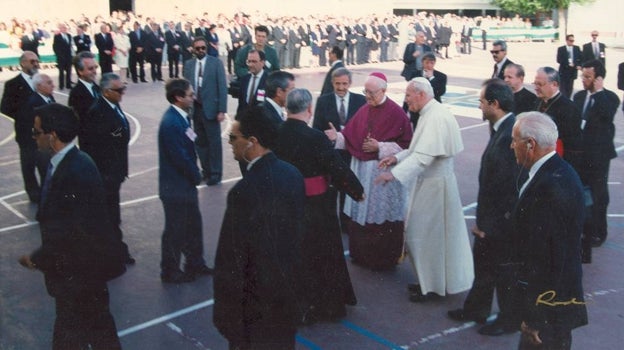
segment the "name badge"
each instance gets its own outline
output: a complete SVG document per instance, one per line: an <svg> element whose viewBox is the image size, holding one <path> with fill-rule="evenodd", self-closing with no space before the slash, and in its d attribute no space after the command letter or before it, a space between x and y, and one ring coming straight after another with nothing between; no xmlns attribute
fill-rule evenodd
<svg viewBox="0 0 624 350"><path fill-rule="evenodd" d="M196 133L194 132L192 128L188 127L185 132L186 136L193 142L195 142L195 140L197 137Z"/></svg>
<svg viewBox="0 0 624 350"><path fill-rule="evenodd" d="M265 90L261 89L258 89L257 92L256 96L256 100L260 102L261 101L265 101Z"/></svg>

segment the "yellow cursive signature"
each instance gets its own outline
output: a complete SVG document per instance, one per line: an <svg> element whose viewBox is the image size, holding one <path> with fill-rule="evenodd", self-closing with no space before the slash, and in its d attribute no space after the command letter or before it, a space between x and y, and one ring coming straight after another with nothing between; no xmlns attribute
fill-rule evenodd
<svg viewBox="0 0 624 350"><path fill-rule="evenodd" d="M536 300L536 305L542 304L548 306L556 306L579 305L583 305L587 303L579 301L574 298L570 300L566 301L555 301L556 296L556 292L553 290L549 290L539 295Z"/></svg>

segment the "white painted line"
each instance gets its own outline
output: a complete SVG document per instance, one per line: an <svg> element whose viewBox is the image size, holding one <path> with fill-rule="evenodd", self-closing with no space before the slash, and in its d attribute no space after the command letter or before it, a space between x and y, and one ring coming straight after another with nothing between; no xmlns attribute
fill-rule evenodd
<svg viewBox="0 0 624 350"><path fill-rule="evenodd" d="M150 327L170 320L178 317L195 311L212 305L214 304L214 299L210 299L205 301L191 306L177 311L154 319L118 332L118 336L121 337L137 332Z"/></svg>
<svg viewBox="0 0 624 350"><path fill-rule="evenodd" d="M205 347L200 341L195 338L191 336L186 334L182 329L173 323L169 322L165 324L167 327L182 337L190 342L197 348L203 350L209 350L209 348Z"/></svg>
<svg viewBox="0 0 624 350"><path fill-rule="evenodd" d="M16 159L16 160L7 161L7 162L0 163L0 166L4 166L13 164L21 162L18 160L20 159ZM1 142L0 145L2 145Z"/></svg>
<svg viewBox="0 0 624 350"><path fill-rule="evenodd" d="M18 196L19 196L26 193L23 189L22 191L20 191L0 197L0 201Z"/></svg>
<svg viewBox="0 0 624 350"><path fill-rule="evenodd" d="M128 178L132 178L137 176L142 175L149 172L154 171L160 168L157 166L155 167L150 168L134 173L129 175Z"/></svg>
<svg viewBox="0 0 624 350"><path fill-rule="evenodd" d="M120 206L125 206L139 203L156 199L160 198L159 197L159 195L151 195L153 196L149 196L136 199L123 202L120 203Z"/></svg>
<svg viewBox="0 0 624 350"><path fill-rule="evenodd" d="M34 221L25 222L27 223L12 226L6 227L0 229L0 233L7 232L14 230L20 229L21 228L33 226L38 225L38 222Z"/></svg>
<svg viewBox="0 0 624 350"><path fill-rule="evenodd" d="M30 222L28 218L26 217L21 213L3 200L0 200L0 204L5 207L15 215L21 219L26 223Z"/></svg>
<svg viewBox="0 0 624 350"><path fill-rule="evenodd" d="M471 209L476 208L478 203L476 202L474 202L470 204L463 207L463 211L466 211Z"/></svg>

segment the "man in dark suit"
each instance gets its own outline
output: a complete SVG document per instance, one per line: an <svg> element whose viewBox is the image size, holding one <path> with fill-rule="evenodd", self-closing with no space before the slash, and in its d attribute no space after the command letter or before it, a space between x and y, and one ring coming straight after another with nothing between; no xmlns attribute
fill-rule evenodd
<svg viewBox="0 0 624 350"><path fill-rule="evenodd" d="M264 67L266 58L263 51L252 49L248 54L247 60L248 74L242 77L240 81L241 94L238 99L237 115L243 111L247 107L261 103L265 100L265 86L268 72Z"/></svg>
<svg viewBox="0 0 624 350"><path fill-rule="evenodd" d="M83 122L87 119L87 114L91 106L100 95L101 91L99 86L95 82L97 74L97 65L95 61L95 57L91 52L85 51L74 56L73 61L74 67L78 76L78 80L70 92L68 100L68 106L72 108L79 118L80 126L78 134L78 138L81 146L84 138L83 134L84 126Z"/></svg>
<svg viewBox="0 0 624 350"><path fill-rule="evenodd" d="M99 59L99 63L101 70L102 74L112 72L113 55L114 43L110 31L110 26L105 23L100 26L101 32L95 35L95 43L98 50Z"/></svg>
<svg viewBox="0 0 624 350"><path fill-rule="evenodd" d="M510 239L511 229L509 219L518 195L516 186L519 170L513 151L510 147L512 128L515 122L515 116L512 112L515 98L510 87L498 79L490 79L484 83L480 95L480 106L484 119L488 121L493 132L481 158L481 165L479 173L479 183L478 204L476 216L476 225L471 229L474 236L473 256L475 275L471 290L466 298L462 309L448 311L448 316L457 321L473 321L484 324L491 311L494 292L495 289L500 310L496 321L479 329L479 334L495 336L518 331L520 322L514 318L513 301L509 291L514 281L510 281L511 271L504 268L509 260L511 251Z"/></svg>
<svg viewBox="0 0 624 350"><path fill-rule="evenodd" d="M73 39L76 49L76 54L85 51L90 51L91 43L91 39L89 35L85 33L88 26L85 24L81 24L77 26L77 35L74 36Z"/></svg>
<svg viewBox="0 0 624 350"><path fill-rule="evenodd" d="M125 87L119 76L113 73L104 73L100 81L100 86L102 93L95 101L88 111L85 120L81 121L82 133L80 137L80 144L81 150L90 155L93 159L102 177L105 190L106 200L109 215L116 238L121 242L123 238L121 227L120 200L120 191L121 185L128 175L128 145L130 138L130 129L129 122L119 105L125 91ZM135 260L130 254L124 242L126 253L126 264L134 264Z"/></svg>
<svg viewBox="0 0 624 350"><path fill-rule="evenodd" d="M333 46L329 52L329 57L330 69L326 75L323 83L320 95L323 95L334 91L332 80L332 75L334 71L340 68L344 68L343 57L344 50L339 48L338 46Z"/></svg>
<svg viewBox="0 0 624 350"><path fill-rule="evenodd" d="M129 64L131 77L133 82L137 84L139 77L141 82L146 82L145 77L144 63L145 61L145 49L147 37L147 33L141 29L140 23L135 21L133 25L134 30L128 34L130 42ZM139 71L137 75L137 63L139 67Z"/></svg>
<svg viewBox="0 0 624 350"><path fill-rule="evenodd" d="M364 95L353 93L349 91L352 81L352 75L350 71L343 67L335 70L332 75L332 92L320 96L317 101L314 116L313 127L321 131L329 129L329 123L333 124L337 131L341 130L360 107L367 103ZM342 108L344 115L340 116Z"/></svg>
<svg viewBox="0 0 624 350"><path fill-rule="evenodd" d="M194 37L192 30L191 22L186 22L184 25L184 30L180 34L180 43L183 63L192 58L193 58L193 50L192 45Z"/></svg>
<svg viewBox="0 0 624 350"><path fill-rule="evenodd" d="M70 349L121 349L114 320L109 308L109 294L106 281L122 274L126 270L120 258L118 242L112 237L106 209L103 184L96 166L91 158L72 143L78 132L78 120L71 109L54 102L37 109L34 122L33 135L40 151L53 152L37 216L40 226L42 246L29 255L23 255L19 260L20 264L30 269L43 271L47 293L55 299L56 313L52 344L53 350Z"/></svg>
<svg viewBox="0 0 624 350"><path fill-rule="evenodd" d="M535 106L537 105L537 97L535 94L524 87L524 82L525 72L522 65L511 63L505 69L504 80L511 88L514 93L514 104L513 113L517 115L524 112L535 110Z"/></svg>
<svg viewBox="0 0 624 350"><path fill-rule="evenodd" d="M553 67L542 67L537 70L534 82L535 89L538 100L537 110L550 116L557 126L559 137L557 145L557 150L560 156L571 164L575 170L580 173L582 168L581 164L582 160L582 144L581 113L571 100L561 94L559 90L559 74Z"/></svg>
<svg viewBox="0 0 624 350"><path fill-rule="evenodd" d="M624 62L623 62L618 65L618 71L617 86L619 90L624 90ZM622 107L624 111L624 103Z"/></svg>
<svg viewBox="0 0 624 350"><path fill-rule="evenodd" d="M35 88L32 81L32 77L36 74L39 68L39 58L33 51L25 51L20 57L20 62L21 72L16 76L5 83L4 89L0 106L0 111L14 120L15 136L15 140L18 144L20 152L20 160L21 170L25 188L30 201L34 203L39 203L40 187L35 174L35 170L38 156L37 155L36 144L33 139L31 134L33 119L25 119L20 115L27 103L29 98L34 92Z"/></svg>
<svg viewBox="0 0 624 350"><path fill-rule="evenodd" d="M194 129L197 134L195 142L202 169L203 177L209 186L217 185L221 182L223 167L220 123L224 120L227 109L227 84L224 67L218 58L207 55L207 40L202 37L196 37L193 43L193 47L196 58L184 62L183 75L191 84L196 92L196 97L193 110L193 117Z"/></svg>
<svg viewBox="0 0 624 350"><path fill-rule="evenodd" d="M39 56L38 48L41 40L42 40L41 36L38 31L33 28L32 25L27 23L25 26L24 33L21 39L21 44L20 48L24 51L30 51L34 53Z"/></svg>
<svg viewBox="0 0 624 350"><path fill-rule="evenodd" d="M277 71L269 74L265 83L266 94L265 101L261 104L270 117L270 120L277 125L281 124L286 118L283 109L286 104L286 97L291 90L295 88L295 78L293 74L285 71Z"/></svg>
<svg viewBox="0 0 624 350"><path fill-rule="evenodd" d="M59 33L54 36L53 43L53 50L55 54L59 73L59 89L62 90L66 87L70 90L72 86L71 81L72 51L72 40L71 36L67 31L67 26L62 23L59 26Z"/></svg>
<svg viewBox="0 0 624 350"><path fill-rule="evenodd" d="M614 117L620 104L620 100L615 93L603 87L606 72L604 66L597 60L591 60L583 63L582 74L582 79L584 90L576 93L573 100L578 109L582 111L581 129L583 130L583 160L580 175L584 185L590 187L592 199L591 215L587 218L584 228L584 237L590 240L593 246L599 246L607 239L607 209L609 202L608 177L611 159L617 157L614 144L615 129Z"/></svg>
<svg viewBox="0 0 624 350"><path fill-rule="evenodd" d="M179 63L182 49L180 32L175 29L175 25L173 21L169 21L168 25L169 27L165 34L165 39L167 46L167 55L169 71L169 78L178 77L179 75Z"/></svg>
<svg viewBox="0 0 624 350"><path fill-rule="evenodd" d="M435 54L431 52L428 52L423 55L422 60L422 77L428 79L433 89L434 97L437 101L441 103L441 96L445 94L446 90L447 80L447 75L439 71L435 70L436 58Z"/></svg>
<svg viewBox="0 0 624 350"><path fill-rule="evenodd" d="M514 63L507 58L507 45L505 41L501 40L497 40L493 42L490 52L492 55L494 62L495 62L493 72L491 78L498 78L504 81L504 71L507 65Z"/></svg>
<svg viewBox="0 0 624 350"><path fill-rule="evenodd" d="M145 52L146 59L150 64L151 78L153 82L159 81L163 81L162 76L162 67L163 49L166 42L159 25L156 23L151 23L151 32L147 33Z"/></svg>
<svg viewBox="0 0 624 350"><path fill-rule="evenodd" d="M232 126L229 142L236 161L249 163L246 175L229 191L215 259L213 323L221 334L228 340L230 349L295 349L295 336L297 324L302 319L301 298L303 273L301 251L302 247L305 191L303 176L295 167L277 158L271 151L277 137L277 129L264 110L258 107L252 107L244 112Z"/></svg>
<svg viewBox="0 0 624 350"><path fill-rule="evenodd" d="M606 68L606 61L605 54L606 44L598 42L597 38L598 38L599 33L595 30L591 32L592 40L589 42L583 45L582 52L582 57L584 62L594 59L599 60Z"/></svg>
<svg viewBox="0 0 624 350"><path fill-rule="evenodd" d="M583 61L580 49L577 45L574 45L574 35L568 34L566 37L566 45L559 47L557 51L557 63L559 64L560 86L561 93L565 96L569 98L572 96L574 81L577 78L579 70Z"/></svg>
<svg viewBox="0 0 624 350"><path fill-rule="evenodd" d="M404 67L401 75L408 81L415 77L422 76L422 59L424 54L432 51L431 47L425 44L426 38L424 32L418 31L415 36L414 42L407 45L404 51L403 57Z"/></svg>
<svg viewBox="0 0 624 350"><path fill-rule="evenodd" d="M188 81L183 79L172 79L165 86L167 99L171 104L163 116L158 130L159 164L159 196L163 204L165 215L165 226L162 237L161 250L161 280L166 283L182 283L194 281L197 276L212 274L212 269L206 266L203 256L202 218L199 210L197 186L202 179L197 163L194 142L196 135L191 127L189 113L193 105L194 97L193 89ZM185 266L184 271L180 271L181 257L183 253L185 258Z"/></svg>
<svg viewBox="0 0 624 350"><path fill-rule="evenodd" d="M529 171L531 176L520 188L519 197L511 216L511 240L513 248L511 262L517 268L517 281L513 292L517 296L518 314L521 320L522 335L518 349L571 349L571 330L588 323L583 291L580 246L585 206L581 181L573 168L556 154L557 127L550 117L538 112L527 112L517 118L512 133L512 147L519 165Z"/></svg>

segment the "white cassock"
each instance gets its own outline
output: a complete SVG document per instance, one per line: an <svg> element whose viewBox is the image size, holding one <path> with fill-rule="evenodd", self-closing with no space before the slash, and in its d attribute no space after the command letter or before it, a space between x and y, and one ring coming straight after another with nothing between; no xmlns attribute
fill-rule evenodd
<svg viewBox="0 0 624 350"><path fill-rule="evenodd" d="M458 124L453 115L446 107L433 99L423 107L409 148L396 154L398 164L391 171L393 175L406 189L411 189L406 216L406 243L409 253L409 258L416 272L423 295L432 292L441 295L458 293L470 289L474 278L473 259L456 178L454 172L454 156L464 149Z"/></svg>

